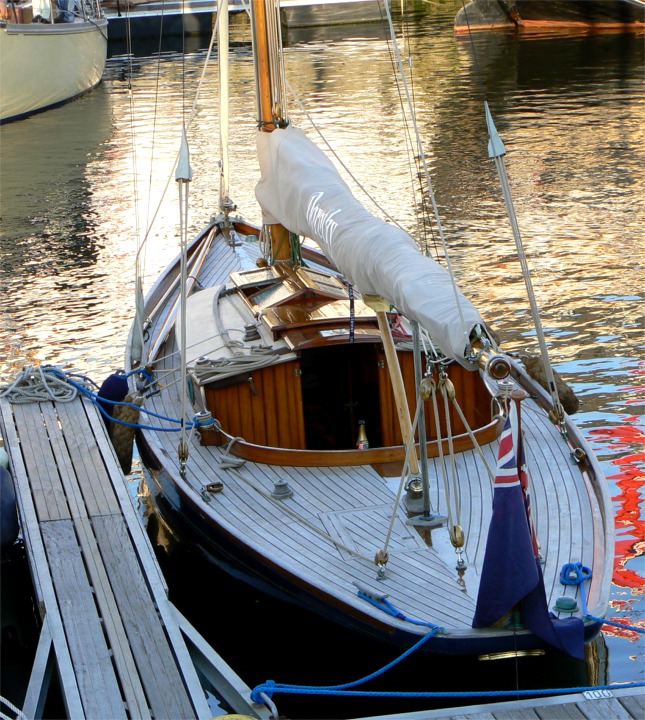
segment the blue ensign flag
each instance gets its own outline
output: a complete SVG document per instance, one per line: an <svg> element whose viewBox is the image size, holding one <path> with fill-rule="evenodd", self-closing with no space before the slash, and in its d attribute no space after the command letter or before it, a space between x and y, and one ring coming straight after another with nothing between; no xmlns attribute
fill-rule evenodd
<svg viewBox="0 0 645 720"><path fill-rule="evenodd" d="M518 446L516 451L511 415L515 409L511 407L501 435L493 499L493 508L475 613L472 627L490 627L498 623L517 606L524 626L545 642L575 657L584 658L584 627L581 618L559 619L549 612L534 531L531 524L527 474L525 469L521 433L518 433Z"/></svg>

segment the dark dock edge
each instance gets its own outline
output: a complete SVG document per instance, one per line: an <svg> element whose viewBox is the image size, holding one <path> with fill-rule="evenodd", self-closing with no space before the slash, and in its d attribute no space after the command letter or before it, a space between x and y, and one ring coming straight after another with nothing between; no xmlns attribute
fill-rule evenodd
<svg viewBox="0 0 645 720"><path fill-rule="evenodd" d="M533 699L523 699L415 712L356 718L353 720L466 720L550 720L643 720L645 716L645 686L634 688L618 688L607 690L602 689Z"/></svg>

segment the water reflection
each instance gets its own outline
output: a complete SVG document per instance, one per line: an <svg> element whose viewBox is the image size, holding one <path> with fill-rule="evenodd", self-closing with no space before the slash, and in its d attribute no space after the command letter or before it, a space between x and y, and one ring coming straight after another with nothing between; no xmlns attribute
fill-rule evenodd
<svg viewBox="0 0 645 720"><path fill-rule="evenodd" d="M62 266L73 260L91 263L98 253L95 243L100 214L93 208L91 184L88 178L86 165L99 151L111 134L111 98L105 86L101 85L90 96L79 99L77 105L69 104L50 112L35 116L27 122L17 122L1 127L2 161L0 165L0 181L2 189L2 242L4 271L38 273L43 265L58 266L58 252L62 255Z"/></svg>

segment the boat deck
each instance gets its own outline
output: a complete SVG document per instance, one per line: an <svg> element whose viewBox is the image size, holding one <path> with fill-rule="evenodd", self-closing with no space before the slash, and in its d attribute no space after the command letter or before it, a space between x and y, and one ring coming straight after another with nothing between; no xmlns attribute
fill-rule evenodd
<svg viewBox="0 0 645 720"><path fill-rule="evenodd" d="M220 698L237 712L256 717L268 717L267 709L248 702L250 690L207 645L168 600L166 586L96 408L90 402L78 398L68 403L41 402L16 405L0 400L0 428L10 455L24 538L41 615L42 630L23 709L26 717L41 717L53 671L56 667L68 717L86 718L210 718L214 715L195 669L194 658L199 656L200 670L207 673Z"/></svg>
<svg viewBox="0 0 645 720"><path fill-rule="evenodd" d="M379 596L387 595L390 602L409 617L435 624L453 634L470 633L484 552L494 486L475 449L458 454L454 482L449 469L446 480L439 459L429 459L432 511L462 524L467 540L464 550L465 567L460 568L445 523L441 528L417 530L409 524L402 504L396 502L397 480L386 480L369 465L348 467L306 467L274 466L246 461L241 467L229 468L226 447L206 446L191 439L185 486L190 504L206 508L231 537L244 537L258 556L287 567L297 581L340 596L351 612L368 612L377 626L383 618L382 610L369 606L358 596L355 583ZM565 563L580 562L592 569L597 560L606 572L605 559L593 555L606 544L602 520L592 516L583 479L571 456L571 449L532 398L521 404L528 465L539 468L544 481L532 494L532 509L544 562L543 571L549 608L562 596L579 598L579 585L562 586L558 578ZM155 370L164 390L146 401L145 407L163 417L175 417L180 406L178 349L171 330ZM203 288L221 282L241 261L221 242L215 243L197 279ZM145 433L170 474L178 474L177 435L171 432ZM380 546L374 545L375 529L383 544L390 531L389 559L384 578L379 578L373 558ZM600 577L596 589L585 582L589 612L607 601L602 595L605 584ZM287 501L270 497L276 479L286 480L293 494ZM490 468L495 471L498 442L494 442L481 449ZM149 335L154 338L167 317L163 310L153 320ZM214 483L222 483L223 491L216 494L207 490ZM460 501L459 519L454 515L455 497ZM393 621L403 630L411 629L404 620ZM452 495L453 515L448 509L447 496ZM425 558L419 566L420 552Z"/></svg>

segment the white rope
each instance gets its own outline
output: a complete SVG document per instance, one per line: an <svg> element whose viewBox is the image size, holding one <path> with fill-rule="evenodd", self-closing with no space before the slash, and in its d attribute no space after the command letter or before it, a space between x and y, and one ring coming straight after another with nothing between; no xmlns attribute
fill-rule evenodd
<svg viewBox="0 0 645 720"><path fill-rule="evenodd" d="M47 372L47 366L41 366L36 368L32 366L25 366L12 384L3 387L0 391L0 397L6 397L12 404L23 404L42 401L69 402L73 401L78 395L78 389L72 385L68 383L63 371L50 365L51 370Z"/></svg>
<svg viewBox="0 0 645 720"><path fill-rule="evenodd" d="M452 516L452 504L450 494L450 488L447 477L446 468L443 450L443 441L441 433L441 429L435 384L432 383L431 387L433 410L437 435L438 463L441 470L448 517L449 533L452 535L454 524Z"/></svg>
<svg viewBox="0 0 645 720"><path fill-rule="evenodd" d="M17 707L8 700L2 696L0 696L0 704L12 711L15 715L11 717L7 715L2 711L0 711L0 718L3 720L27 720L27 716Z"/></svg>
<svg viewBox="0 0 645 720"><path fill-rule="evenodd" d="M278 355L274 350L265 346L252 347L249 354L239 354L229 358L222 358L198 364L191 369L201 385L237 375L243 372L250 372L273 364Z"/></svg>
<svg viewBox="0 0 645 720"><path fill-rule="evenodd" d="M456 465L453 441L453 433L450 419L449 404L449 393L445 381L442 385L442 394L444 401L444 413L446 420L447 438L452 480L452 489L454 497L456 517L457 524L461 525L460 516L461 504L457 481ZM450 530L452 537L452 526ZM445 380L449 379L446 376Z"/></svg>

